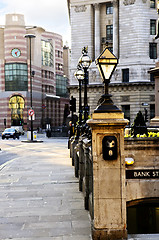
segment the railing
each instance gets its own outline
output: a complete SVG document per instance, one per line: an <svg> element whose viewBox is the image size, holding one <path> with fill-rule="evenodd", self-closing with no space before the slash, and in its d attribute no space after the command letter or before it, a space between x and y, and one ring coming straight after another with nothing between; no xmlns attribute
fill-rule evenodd
<svg viewBox="0 0 159 240"><path fill-rule="evenodd" d="M92 210L93 203L92 205L93 197L92 193L93 187L93 163L92 158L91 141L86 137L82 136L78 139L75 137L73 137L69 140L70 156L72 159L72 164L74 167L75 173L75 177L79 178L79 191L83 192L84 198L84 206L86 210L89 210L91 216L93 216L93 208Z"/></svg>

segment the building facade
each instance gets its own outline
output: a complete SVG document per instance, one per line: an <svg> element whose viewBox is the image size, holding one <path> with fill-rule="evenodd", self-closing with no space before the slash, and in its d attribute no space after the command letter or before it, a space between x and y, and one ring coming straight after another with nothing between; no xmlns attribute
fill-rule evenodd
<svg viewBox="0 0 159 240"><path fill-rule="evenodd" d="M119 60L118 65L112 77L109 88L109 92L113 95L112 99L117 106L124 111L125 117L130 120L130 124L133 123L135 117L138 111L145 112L145 102L147 106L149 120L154 117L155 107L155 102L154 79L152 74L148 73L149 70L153 68L158 60L158 39L155 40L158 15L157 12L157 2L154 0L120 0L122 1L114 0L91 0L87 1L83 0L68 0L68 6L71 28L71 41L72 39L71 56L70 83L70 95L72 95L78 99L78 93L77 89L78 83L74 76L74 72L76 71L79 57L81 56L81 51L84 46L88 46L88 53L92 60L92 63L89 69L88 102L90 106L90 114L96 108L98 100L103 92L103 84L94 61L100 54L107 45Z"/></svg>
<svg viewBox="0 0 159 240"><path fill-rule="evenodd" d="M30 83L30 74L32 78L32 107L35 113L34 128L46 128L47 123L51 126L62 126L66 117L63 113L67 114L69 100L66 92L67 88L66 87L67 80L63 72L63 44L61 35L54 33L45 31L43 28L34 26L25 26L24 16L20 14L7 14L5 25L0 27L0 106L0 130L2 130L6 127L23 125L24 129L30 129L30 122L28 112L31 106ZM27 34L32 34L36 36L31 39L31 43L27 37ZM65 89L61 89L64 85L60 83L65 83ZM31 61L31 70L30 67L30 59Z"/></svg>

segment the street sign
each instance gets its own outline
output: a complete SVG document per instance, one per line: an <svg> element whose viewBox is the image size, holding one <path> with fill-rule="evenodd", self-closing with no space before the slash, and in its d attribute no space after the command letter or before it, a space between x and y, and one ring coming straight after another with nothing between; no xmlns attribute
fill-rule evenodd
<svg viewBox="0 0 159 240"><path fill-rule="evenodd" d="M28 112L29 116L33 116L34 114L34 110L33 109L29 109Z"/></svg>
<svg viewBox="0 0 159 240"><path fill-rule="evenodd" d="M35 119L35 114L31 116L29 114L29 120L36 120ZM31 119L31 118L32 118L33 119Z"/></svg>

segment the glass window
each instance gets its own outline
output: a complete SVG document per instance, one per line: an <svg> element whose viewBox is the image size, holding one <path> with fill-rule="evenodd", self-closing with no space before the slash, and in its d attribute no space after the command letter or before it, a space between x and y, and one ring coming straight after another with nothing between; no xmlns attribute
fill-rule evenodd
<svg viewBox="0 0 159 240"><path fill-rule="evenodd" d="M124 118L129 120L130 122L130 105L122 105L122 110L124 113Z"/></svg>
<svg viewBox="0 0 159 240"><path fill-rule="evenodd" d="M27 91L28 89L28 69L27 64L17 63L13 63L15 64L5 64L5 91Z"/></svg>
<svg viewBox="0 0 159 240"><path fill-rule="evenodd" d="M150 35L156 35L156 20L151 19L150 22Z"/></svg>
<svg viewBox="0 0 159 240"><path fill-rule="evenodd" d="M113 14L113 3L109 2L111 3L107 3L106 6L106 14Z"/></svg>
<svg viewBox="0 0 159 240"><path fill-rule="evenodd" d="M107 25L106 28L106 40L113 40L113 25Z"/></svg>
<svg viewBox="0 0 159 240"><path fill-rule="evenodd" d="M23 124L23 110L25 106L25 104L24 99L20 96L16 95L12 97L11 97L9 101L9 107L11 110L11 125L14 126L19 126Z"/></svg>
<svg viewBox="0 0 159 240"><path fill-rule="evenodd" d="M150 0L150 8L155 8L155 0Z"/></svg>
<svg viewBox="0 0 159 240"><path fill-rule="evenodd" d="M129 82L129 69L122 69L122 82Z"/></svg>
<svg viewBox="0 0 159 240"><path fill-rule="evenodd" d="M68 88L67 90L68 83L68 79L65 77L61 75L56 75L56 95L64 97L68 97Z"/></svg>
<svg viewBox="0 0 159 240"><path fill-rule="evenodd" d="M149 55L150 59L157 59L157 43L149 43Z"/></svg>
<svg viewBox="0 0 159 240"><path fill-rule="evenodd" d="M41 43L41 51L42 57L41 55L42 59L42 65L45 66L53 67L54 66L53 57L53 45L48 41L46 41L42 40Z"/></svg>
<svg viewBox="0 0 159 240"><path fill-rule="evenodd" d="M155 104L150 104L150 119L154 118L155 116Z"/></svg>

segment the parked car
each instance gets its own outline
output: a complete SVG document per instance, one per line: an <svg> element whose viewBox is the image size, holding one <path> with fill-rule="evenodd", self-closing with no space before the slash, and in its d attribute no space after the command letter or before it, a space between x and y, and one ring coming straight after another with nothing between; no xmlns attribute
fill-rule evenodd
<svg viewBox="0 0 159 240"><path fill-rule="evenodd" d="M19 139L19 135L20 135L18 131L16 129L12 128L8 128L3 131L5 132L2 132L2 139L3 139L7 138L6 139L10 138L17 139L15 138Z"/></svg>

